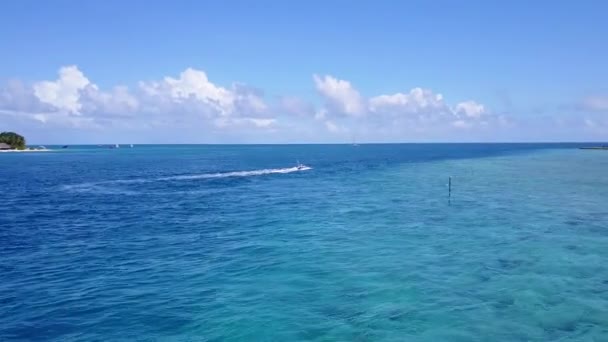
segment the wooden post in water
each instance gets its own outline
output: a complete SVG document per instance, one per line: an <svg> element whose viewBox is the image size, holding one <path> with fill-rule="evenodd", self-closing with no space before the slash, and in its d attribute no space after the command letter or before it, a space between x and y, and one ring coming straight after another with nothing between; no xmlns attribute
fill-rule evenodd
<svg viewBox="0 0 608 342"><path fill-rule="evenodd" d="M449 177L448 186L448 198L450 202L451 200L451 176Z"/></svg>

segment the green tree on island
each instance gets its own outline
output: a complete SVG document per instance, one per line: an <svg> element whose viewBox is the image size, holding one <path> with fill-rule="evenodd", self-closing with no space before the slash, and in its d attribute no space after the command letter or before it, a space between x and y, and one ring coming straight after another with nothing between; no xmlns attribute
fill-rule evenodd
<svg viewBox="0 0 608 342"><path fill-rule="evenodd" d="M3 132L1 133L0 134L0 143L4 143L10 145L12 148L20 150L24 150L26 147L26 141L24 137L20 135L13 132Z"/></svg>

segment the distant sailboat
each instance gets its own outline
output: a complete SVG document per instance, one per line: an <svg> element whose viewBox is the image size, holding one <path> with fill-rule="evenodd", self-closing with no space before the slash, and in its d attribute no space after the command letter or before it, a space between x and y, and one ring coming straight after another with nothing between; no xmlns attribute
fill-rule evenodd
<svg viewBox="0 0 608 342"><path fill-rule="evenodd" d="M119 144L115 144L115 148L120 148Z"/></svg>

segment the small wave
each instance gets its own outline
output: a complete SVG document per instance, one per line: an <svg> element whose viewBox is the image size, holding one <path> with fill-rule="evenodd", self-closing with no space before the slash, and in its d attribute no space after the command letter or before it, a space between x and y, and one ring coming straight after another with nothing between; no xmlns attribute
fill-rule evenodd
<svg viewBox="0 0 608 342"><path fill-rule="evenodd" d="M295 172L311 170L313 168L306 166L300 166L300 167L265 169L245 171L222 172L216 173L209 173L171 176L154 178L121 179L99 182L68 185L63 185L61 189L65 190L79 192L118 193L122 192L126 194L128 192L117 189L108 189L101 186L105 185L118 184L126 184L147 183L161 181L192 180L201 179L227 178L230 177L246 177L267 175L274 174L286 174Z"/></svg>

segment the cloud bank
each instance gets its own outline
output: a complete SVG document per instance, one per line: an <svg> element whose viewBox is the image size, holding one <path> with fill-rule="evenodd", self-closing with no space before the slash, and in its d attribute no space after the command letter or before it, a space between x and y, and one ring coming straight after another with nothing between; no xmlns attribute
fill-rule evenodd
<svg viewBox="0 0 608 342"><path fill-rule="evenodd" d="M285 95L267 99L261 89L238 82L225 86L214 83L203 70L188 68L177 75L167 76L159 80L143 80L134 85L117 85L109 89L102 89L85 75L76 65L60 67L56 79L27 83L18 80L6 81L0 87L0 130L21 130L40 141L63 138L67 142L162 142L224 143L229 142L348 142L355 140L362 142L455 141L535 140L535 129L552 124L565 137L567 132L563 127L575 127L592 138L603 137L608 131L608 97L594 96L582 100L575 116L554 117L544 121L524 121L506 113L500 113L470 98L448 104L442 94L429 89L418 87L405 91L366 97L351 82L329 75L312 75L311 88L317 89L318 99L304 99L297 96ZM527 131L529 140L520 134Z"/></svg>

